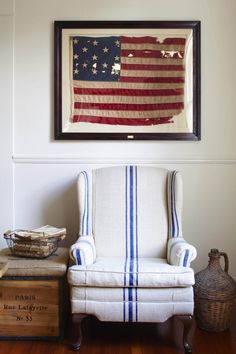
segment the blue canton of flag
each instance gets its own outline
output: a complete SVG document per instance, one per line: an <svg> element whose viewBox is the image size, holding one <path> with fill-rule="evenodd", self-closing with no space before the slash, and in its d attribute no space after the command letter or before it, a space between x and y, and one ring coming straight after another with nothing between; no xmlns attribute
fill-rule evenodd
<svg viewBox="0 0 236 354"><path fill-rule="evenodd" d="M94 37L96 38L81 36L73 37L73 80L102 81L119 81L120 73L120 37L116 36L106 37Z"/></svg>

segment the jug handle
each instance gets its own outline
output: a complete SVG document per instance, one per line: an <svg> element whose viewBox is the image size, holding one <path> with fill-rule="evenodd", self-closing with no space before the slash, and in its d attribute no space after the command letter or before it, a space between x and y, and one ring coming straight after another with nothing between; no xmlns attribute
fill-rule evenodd
<svg viewBox="0 0 236 354"><path fill-rule="evenodd" d="M227 274L229 269L229 264L228 255L224 252L220 252L220 256L223 256L224 258L225 265L224 270Z"/></svg>

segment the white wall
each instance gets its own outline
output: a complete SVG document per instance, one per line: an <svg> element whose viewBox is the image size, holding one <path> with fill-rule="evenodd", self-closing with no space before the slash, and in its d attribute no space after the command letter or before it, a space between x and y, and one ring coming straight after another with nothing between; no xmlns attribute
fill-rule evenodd
<svg viewBox="0 0 236 354"><path fill-rule="evenodd" d="M0 1L1 6L10 16L3 15L3 29L1 42L8 41L4 74L8 77L9 93L7 94L1 81L2 89L7 96L4 100L7 107L7 113L1 113L1 120L4 131L1 145L5 151L2 166L7 169L10 179L8 192L2 187L1 194L4 200L1 204L1 215L7 214L4 203L9 203L8 195L15 195L9 206L5 223L1 223L0 227L35 227L45 223L68 227L69 234L67 244L71 243L75 236L77 228L77 212L75 182L78 171L88 165L93 167L122 163L141 163L158 165L181 170L184 178L184 230L186 238L198 247L199 257L193 264L196 271L207 265L207 254L210 248L217 247L229 254L230 260L230 273L236 277L236 252L235 241L236 219L234 215L234 207L236 199L236 141L235 137L236 125L235 112L236 72L235 68L236 46L235 38L236 28L235 16L236 4L235 0L178 0L121 0L117 2L108 0L66 0L15 0L15 11L13 16L13 1ZM94 142L88 141L62 142L53 140L53 20L202 20L202 140L198 142ZM11 94L14 58L14 100ZM14 107L14 129L12 129L12 111ZM14 144L13 163L10 158ZM10 140L14 131L14 143ZM12 4L12 7L7 9L7 4Z"/></svg>
<svg viewBox="0 0 236 354"><path fill-rule="evenodd" d="M13 15L13 5L11 1L1 1L0 2L0 164L1 168L0 173L0 195L1 199L0 214L0 233L12 226L13 222L13 166L12 162L13 146L13 105L14 107L13 98L13 28L14 24Z"/></svg>

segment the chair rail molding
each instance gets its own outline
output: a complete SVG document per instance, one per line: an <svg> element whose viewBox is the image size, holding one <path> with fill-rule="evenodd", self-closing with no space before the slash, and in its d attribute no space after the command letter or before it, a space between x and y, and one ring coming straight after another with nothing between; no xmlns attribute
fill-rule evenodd
<svg viewBox="0 0 236 354"><path fill-rule="evenodd" d="M204 164L223 165L236 165L236 159L229 158L221 159L223 158L216 159L204 158L200 159L194 158L147 158L143 157L139 158L127 157L116 157L112 158L100 157L82 157L74 155L13 155L12 159L14 164L87 164L103 165L122 164L155 164L187 164L200 165Z"/></svg>

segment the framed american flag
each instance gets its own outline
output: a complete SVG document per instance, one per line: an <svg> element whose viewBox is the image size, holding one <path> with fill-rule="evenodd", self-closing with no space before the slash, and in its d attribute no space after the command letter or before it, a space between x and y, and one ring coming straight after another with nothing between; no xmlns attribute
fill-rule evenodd
<svg viewBox="0 0 236 354"><path fill-rule="evenodd" d="M200 21L69 21L54 21L54 43L55 139L65 140L200 140Z"/></svg>

